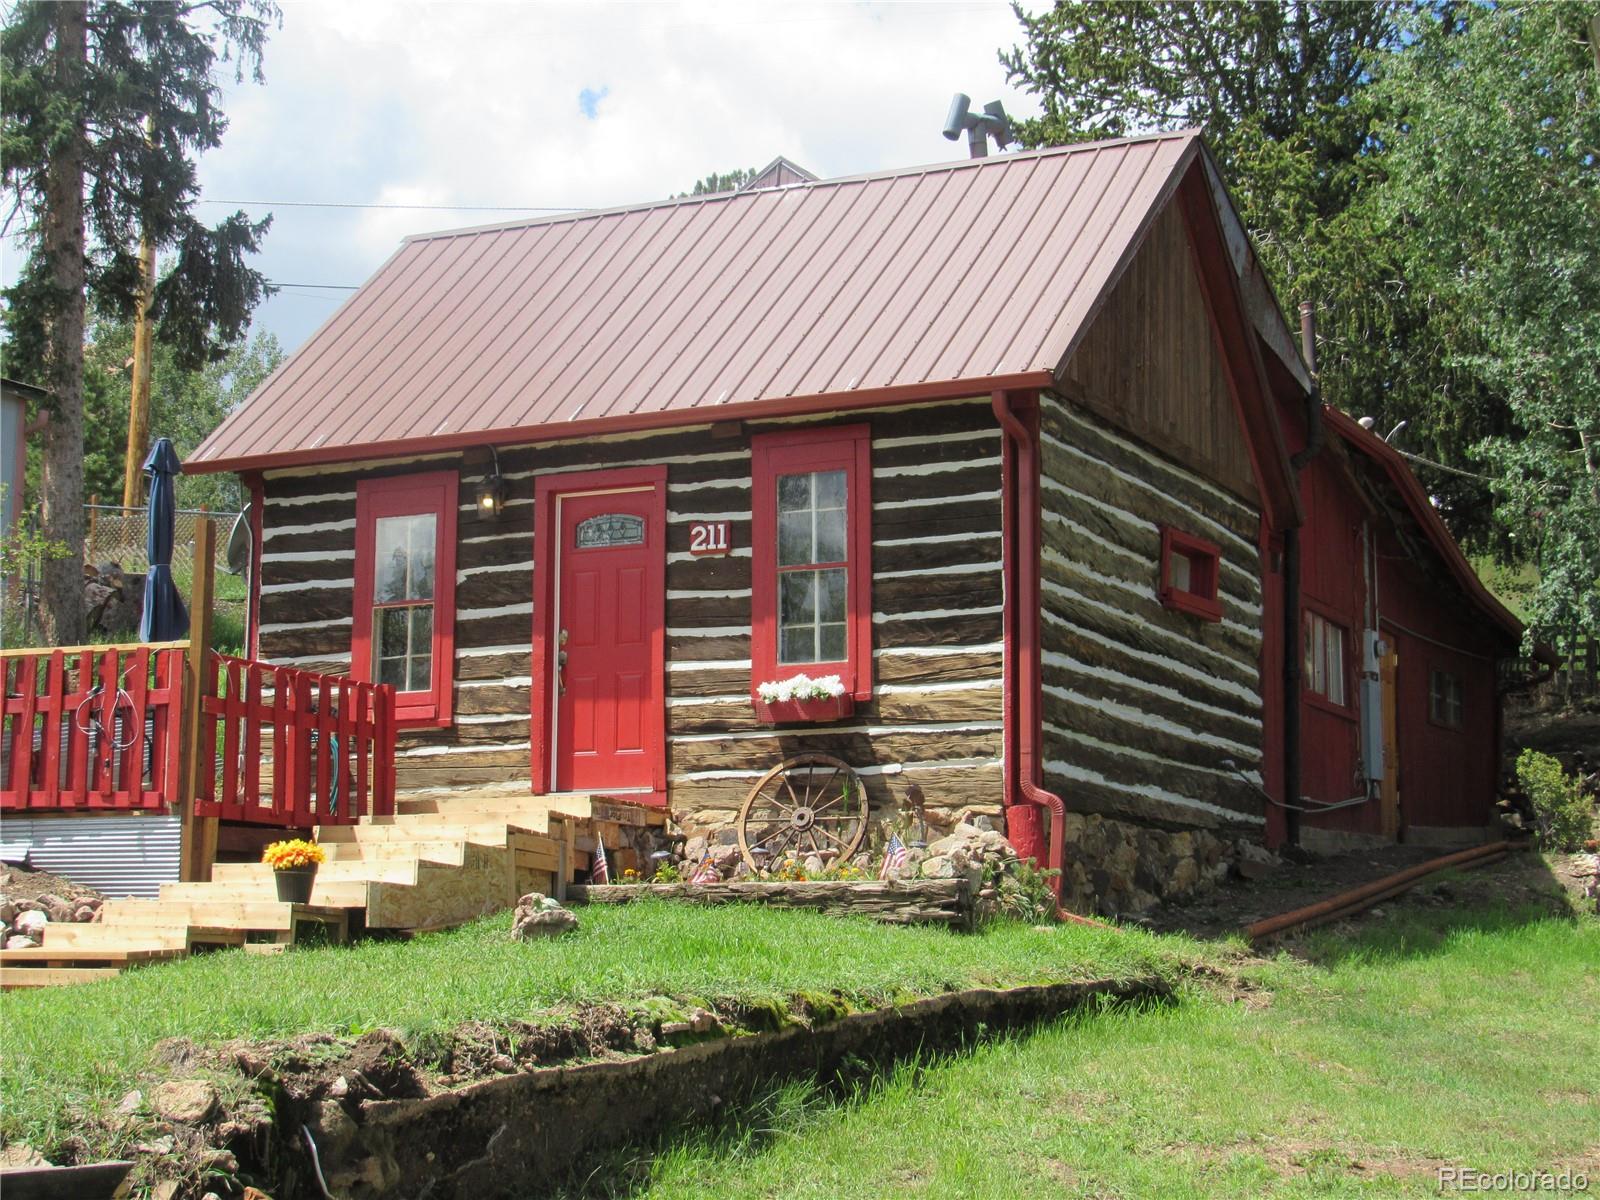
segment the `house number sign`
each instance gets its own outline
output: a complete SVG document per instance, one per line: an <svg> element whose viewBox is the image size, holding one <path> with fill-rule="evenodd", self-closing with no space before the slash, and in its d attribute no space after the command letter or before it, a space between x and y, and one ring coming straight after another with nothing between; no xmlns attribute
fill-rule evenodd
<svg viewBox="0 0 1600 1200"><path fill-rule="evenodd" d="M704 521L691 523L689 553L698 556L723 555L730 553L730 523L726 521Z"/></svg>

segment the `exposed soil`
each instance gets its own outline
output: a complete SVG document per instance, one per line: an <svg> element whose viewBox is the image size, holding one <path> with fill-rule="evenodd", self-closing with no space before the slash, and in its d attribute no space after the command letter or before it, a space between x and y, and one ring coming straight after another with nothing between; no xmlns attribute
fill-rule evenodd
<svg viewBox="0 0 1600 1200"><path fill-rule="evenodd" d="M1184 932L1206 939L1238 932L1255 921L1303 907L1449 853L1437 847L1395 846L1283 864L1262 880L1228 879L1211 893L1155 911L1146 922L1160 932ZM1487 896L1506 906L1546 905L1555 913L1595 903L1584 898L1585 888L1593 878L1595 858L1590 854L1541 856L1531 852L1515 851L1495 864L1422 878L1414 888L1331 926L1351 929L1382 919L1386 913L1402 906L1446 906L1466 900L1481 901ZM1274 944L1294 952L1298 942L1291 936Z"/></svg>
<svg viewBox="0 0 1600 1200"><path fill-rule="evenodd" d="M54 895L75 903L90 900L103 901L106 897L96 889L47 872L31 870L21 866L9 865L0 870L0 893L14 901L37 901L43 895Z"/></svg>

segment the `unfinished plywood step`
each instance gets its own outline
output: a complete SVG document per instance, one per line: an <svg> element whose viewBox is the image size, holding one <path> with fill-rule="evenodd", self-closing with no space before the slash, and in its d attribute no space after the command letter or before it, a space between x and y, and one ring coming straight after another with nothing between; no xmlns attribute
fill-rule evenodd
<svg viewBox="0 0 1600 1200"><path fill-rule="evenodd" d="M464 862L468 843L466 839L412 841L397 840L356 842L350 841L321 843L329 862L324 864L363 862L418 862L424 865L461 866Z"/></svg>
<svg viewBox="0 0 1600 1200"><path fill-rule="evenodd" d="M182 951L189 946L189 926L182 922L170 922L165 924L60 924L47 927L43 941L46 948L68 950L110 950L120 948L166 949Z"/></svg>
<svg viewBox="0 0 1600 1200"><path fill-rule="evenodd" d="M141 946L90 948L45 945L37 947L0 951L0 965L21 966L128 965L182 957L185 952L182 948L156 948Z"/></svg>
<svg viewBox="0 0 1600 1200"><path fill-rule="evenodd" d="M216 899L174 901L158 900L108 900L103 907L103 922L109 926L121 923L185 923L194 927L225 930L266 931L288 931L291 927L293 905L275 901L237 901L225 899L228 890L220 888Z"/></svg>
<svg viewBox="0 0 1600 1200"><path fill-rule="evenodd" d="M399 884L415 884L417 876L419 857L409 854L389 859L331 858L319 866L317 876L318 880L358 880ZM213 866L212 883L231 886L252 885L264 882L275 887L274 869L263 863L219 864ZM459 855L453 855L451 860L459 864Z"/></svg>
<svg viewBox="0 0 1600 1200"><path fill-rule="evenodd" d="M514 826L512 822L503 820L491 822L420 824L409 822L322 827L317 830L317 841L324 845L403 843L419 841L464 841L493 846L503 846L508 829ZM544 832L541 828L529 832Z"/></svg>
<svg viewBox="0 0 1600 1200"><path fill-rule="evenodd" d="M0 968L0 989L8 991L36 987L49 987L89 983L114 978L121 973L121 967L46 967Z"/></svg>
<svg viewBox="0 0 1600 1200"><path fill-rule="evenodd" d="M319 870L313 882L310 905L323 907L364 908L368 905L371 889L379 885L363 879L339 879L326 876ZM160 885L160 901L211 903L218 898L218 883L171 883ZM270 877L256 880L231 882L226 885L226 893L238 901L259 902L277 901L277 881ZM405 884L388 886L410 886Z"/></svg>

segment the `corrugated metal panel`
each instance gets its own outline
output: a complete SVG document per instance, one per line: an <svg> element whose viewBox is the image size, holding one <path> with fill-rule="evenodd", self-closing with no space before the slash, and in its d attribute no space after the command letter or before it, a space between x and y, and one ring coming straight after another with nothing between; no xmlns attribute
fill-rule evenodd
<svg viewBox="0 0 1600 1200"><path fill-rule="evenodd" d="M179 880L181 821L179 815L127 812L74 815L7 815L0 827L0 835L7 844L25 843L30 866L96 888L111 896L157 897L161 883Z"/></svg>
<svg viewBox="0 0 1600 1200"><path fill-rule="evenodd" d="M194 453L190 466L230 466L424 439L533 430L583 421L628 422L667 412L703 413L723 406L960 381L1057 370L1198 149L1198 132L1189 131L521 223L414 237Z"/></svg>

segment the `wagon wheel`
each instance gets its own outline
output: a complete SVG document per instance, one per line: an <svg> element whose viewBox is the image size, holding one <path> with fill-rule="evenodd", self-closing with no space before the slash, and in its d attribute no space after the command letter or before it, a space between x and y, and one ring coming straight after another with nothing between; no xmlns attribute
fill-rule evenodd
<svg viewBox="0 0 1600 1200"><path fill-rule="evenodd" d="M747 866L757 870L756 850L766 850L771 862L792 848L799 854L834 855L839 862L848 861L862 845L868 825L868 801L859 776L848 763L824 754L803 754L786 760L767 772L749 792L740 810L737 829L740 852Z"/></svg>

